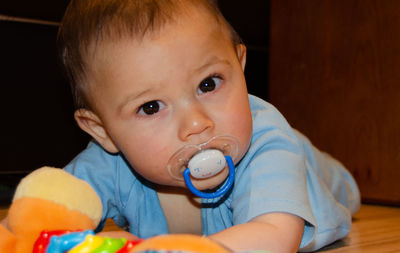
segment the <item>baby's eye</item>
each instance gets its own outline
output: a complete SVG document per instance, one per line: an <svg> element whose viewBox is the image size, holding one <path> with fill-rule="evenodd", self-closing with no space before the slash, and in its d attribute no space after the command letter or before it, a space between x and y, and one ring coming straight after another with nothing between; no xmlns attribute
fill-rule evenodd
<svg viewBox="0 0 400 253"><path fill-rule="evenodd" d="M205 78L200 84L198 90L200 94L203 93L209 92L215 90L220 84L222 80L220 77L216 76L212 76Z"/></svg>
<svg viewBox="0 0 400 253"><path fill-rule="evenodd" d="M160 101L153 100L153 101L148 102L139 107L138 112L138 114L145 115L150 115L160 112L158 111L162 109L166 106Z"/></svg>

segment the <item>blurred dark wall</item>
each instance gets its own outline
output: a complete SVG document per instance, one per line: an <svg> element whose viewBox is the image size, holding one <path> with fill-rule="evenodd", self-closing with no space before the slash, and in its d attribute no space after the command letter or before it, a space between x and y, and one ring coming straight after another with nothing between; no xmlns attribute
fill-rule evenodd
<svg viewBox="0 0 400 253"><path fill-rule="evenodd" d="M241 37L247 48L247 62L245 71L249 93L256 95L267 100L268 98L268 88L267 84L268 76L268 56L269 26L269 0L250 0L246 1L238 0L220 0L219 2L222 13L235 29Z"/></svg>

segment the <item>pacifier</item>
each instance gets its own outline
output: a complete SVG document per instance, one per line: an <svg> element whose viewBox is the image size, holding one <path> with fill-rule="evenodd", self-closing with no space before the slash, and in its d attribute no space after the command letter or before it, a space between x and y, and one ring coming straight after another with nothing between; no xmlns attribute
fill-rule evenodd
<svg viewBox="0 0 400 253"><path fill-rule="evenodd" d="M169 174L177 180L184 180L189 190L194 194L202 198L213 198L218 197L226 193L233 184L235 172L234 164L238 157L238 140L232 136L226 135L220 135L212 138L207 142L196 145L192 144L186 145L177 151L170 159L167 166ZM227 165L229 169L229 176L224 185L214 192L210 193L202 192L194 187L191 181L191 177L199 179L207 179L221 172Z"/></svg>

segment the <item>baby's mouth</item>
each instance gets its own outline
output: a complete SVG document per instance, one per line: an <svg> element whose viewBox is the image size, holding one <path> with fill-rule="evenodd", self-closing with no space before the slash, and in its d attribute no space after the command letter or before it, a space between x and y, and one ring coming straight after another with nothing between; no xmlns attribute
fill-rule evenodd
<svg viewBox="0 0 400 253"><path fill-rule="evenodd" d="M182 181L184 180L183 175L184 170L188 168L190 160L196 155L200 155L206 150L218 150L225 156L230 156L235 164L237 161L239 142L235 137L228 135L219 135L213 137L209 140L203 143L199 144L189 144L184 146L176 152L174 154L169 160L167 165L168 171L171 176L177 180ZM197 178L207 178L207 176L196 177L195 175L191 175ZM208 176L212 176L218 173L213 172Z"/></svg>
<svg viewBox="0 0 400 253"><path fill-rule="evenodd" d="M218 197L226 193L233 184L235 171L234 164L236 162L238 154L238 142L236 138L228 135L220 135L212 138L206 142L195 145L194 144L186 145L177 151L170 159L167 166L168 171L173 178L180 181L185 180L186 185L193 194L203 198L213 198ZM212 178L221 172L226 167L228 167L229 171L228 179L222 187L215 192L209 193L202 192L195 188L190 178L201 180L206 180Z"/></svg>

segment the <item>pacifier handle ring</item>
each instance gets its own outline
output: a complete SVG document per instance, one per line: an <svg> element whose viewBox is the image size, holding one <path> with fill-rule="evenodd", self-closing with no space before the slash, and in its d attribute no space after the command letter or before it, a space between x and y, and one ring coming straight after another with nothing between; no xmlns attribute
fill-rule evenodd
<svg viewBox="0 0 400 253"><path fill-rule="evenodd" d="M189 168L185 169L183 173L183 176L186 184L189 190L194 194L199 197L204 198L215 198L223 195L230 189L233 184L235 175L235 169L233 161L231 157L229 156L225 156L225 159L228 165L229 170L229 174L227 182L218 190L216 192L210 193L206 193L201 191L194 187L194 186L191 181L190 176L190 172Z"/></svg>

